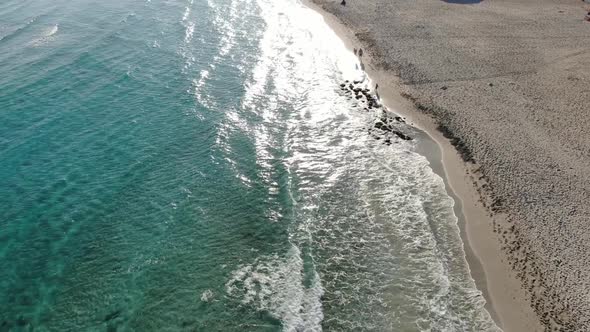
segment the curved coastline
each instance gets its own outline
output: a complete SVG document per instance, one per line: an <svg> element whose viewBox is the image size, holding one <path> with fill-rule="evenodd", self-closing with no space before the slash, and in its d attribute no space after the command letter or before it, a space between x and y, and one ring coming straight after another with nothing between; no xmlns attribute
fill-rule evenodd
<svg viewBox="0 0 590 332"><path fill-rule="evenodd" d="M485 196L479 188L485 183L479 177L477 164L468 162L464 153L454 140L451 132L444 131L433 118L420 112L410 96L405 94L397 76L375 64L381 63L380 58L375 58L366 51L363 57L366 66L363 68L372 81L379 84L380 97L387 108L406 118L411 125L420 130L424 140L418 147L420 153L428 159L434 172L442 178L448 193L455 201L454 211L458 219L460 234L464 244L465 258L477 287L486 299L486 308L499 327L505 331L538 331L543 330L542 322L532 309L528 298L501 248L501 244L493 227L492 216L495 221L505 219L500 213L493 214L484 204ZM321 14L327 23L350 50L361 45L366 50L370 48L357 38L354 31L347 26L336 16L325 10L313 0L302 0L303 4Z"/></svg>

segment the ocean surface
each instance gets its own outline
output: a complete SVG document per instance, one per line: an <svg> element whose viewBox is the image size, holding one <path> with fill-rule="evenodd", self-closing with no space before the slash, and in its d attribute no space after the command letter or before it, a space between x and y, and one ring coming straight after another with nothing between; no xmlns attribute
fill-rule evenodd
<svg viewBox="0 0 590 332"><path fill-rule="evenodd" d="M381 109L369 109L339 87L345 80L360 81L359 85L373 89L356 56L341 41L318 14L295 0L78 0L7 0L0 2L0 331L483 331L496 329L468 271L453 205L442 179L433 172L426 157L416 152L422 136L413 128L399 124L413 140L385 136L373 127L383 114Z"/></svg>

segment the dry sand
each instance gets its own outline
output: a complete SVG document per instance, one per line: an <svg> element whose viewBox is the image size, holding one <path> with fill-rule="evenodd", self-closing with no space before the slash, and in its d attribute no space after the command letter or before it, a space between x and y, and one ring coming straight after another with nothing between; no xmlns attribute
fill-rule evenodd
<svg viewBox="0 0 590 332"><path fill-rule="evenodd" d="M380 86L380 93L390 107L410 117L440 144L449 187L460 199L465 225L466 252L474 277L491 304L488 309L505 331L590 331L590 172L590 23L583 20L589 5L576 0L557 1L539 0L485 0L476 4L451 4L436 0L347 0L347 6L340 6L340 0L312 0L327 12L336 16L344 26L328 21L335 29L364 50L368 73ZM465 163L458 161L457 150Z"/></svg>

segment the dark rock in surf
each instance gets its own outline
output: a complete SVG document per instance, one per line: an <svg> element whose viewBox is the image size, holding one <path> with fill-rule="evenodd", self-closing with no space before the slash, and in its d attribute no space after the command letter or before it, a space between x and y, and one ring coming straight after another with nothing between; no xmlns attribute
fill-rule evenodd
<svg viewBox="0 0 590 332"><path fill-rule="evenodd" d="M390 131L391 129L390 127L383 122L381 121L379 121L375 123L374 127L378 129L386 131Z"/></svg>
<svg viewBox="0 0 590 332"><path fill-rule="evenodd" d="M395 135L404 140L412 140L412 138L399 131L392 131Z"/></svg>

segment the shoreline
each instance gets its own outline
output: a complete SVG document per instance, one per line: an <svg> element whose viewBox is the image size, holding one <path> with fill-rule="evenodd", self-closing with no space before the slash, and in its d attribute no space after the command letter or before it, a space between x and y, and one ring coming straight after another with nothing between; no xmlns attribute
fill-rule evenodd
<svg viewBox="0 0 590 332"><path fill-rule="evenodd" d="M408 123L419 130L429 142L421 143L417 151L427 158L434 172L443 179L447 193L455 200L454 211L457 219L468 267L477 287L481 291L486 302L485 307L496 324L504 331L539 331L544 330L541 321L531 307L527 296L504 255L499 238L493 229L492 216L484 205L474 176L477 172L478 165L466 163L460 153L445 134L439 130L439 126L433 118L418 111L416 106L404 92L397 75L375 67L375 61L367 51L363 57L365 66L364 70L372 81L379 84L379 92L382 102L388 110L406 118ZM311 0L302 0L303 4L320 14L328 25L339 37L350 51L357 45L368 49L340 19ZM495 214L494 219L501 222L503 216Z"/></svg>

